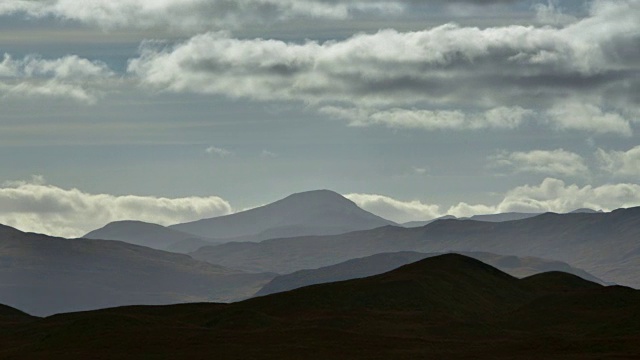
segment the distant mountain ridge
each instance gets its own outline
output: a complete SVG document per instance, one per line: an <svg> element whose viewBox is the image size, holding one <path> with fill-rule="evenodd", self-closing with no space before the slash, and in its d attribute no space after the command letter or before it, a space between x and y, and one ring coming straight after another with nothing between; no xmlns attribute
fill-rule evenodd
<svg viewBox="0 0 640 360"><path fill-rule="evenodd" d="M492 222L448 220L438 220L424 227L414 228L403 228L391 226L330 236L313 236L269 240L258 243L231 243L202 248L192 254L195 258L249 271L268 271L284 274L300 270L332 265L348 260L380 253L401 251L436 252L475 251L522 256L530 256L561 261L586 271L607 282L640 287L640 242L640 207L616 210L609 213L582 213L562 214L548 213L521 220L502 222Z"/></svg>
<svg viewBox="0 0 640 360"><path fill-rule="evenodd" d="M228 242L257 242L273 238L293 237L309 235L330 235L396 224L361 209L356 204L337 193L327 190L317 190L294 194L270 204L233 214L174 225L168 227L137 221L122 221L112 222L83 236L92 239L116 240L163 250L181 253L188 253L205 246Z"/></svg>
<svg viewBox="0 0 640 360"><path fill-rule="evenodd" d="M27 233L5 226L0 226L0 302L34 315L48 315L61 312L77 311L132 304L166 304L199 301L229 301L250 297L276 274L250 274L195 260L186 255L161 251L117 241L54 238L44 235Z"/></svg>
<svg viewBox="0 0 640 360"><path fill-rule="evenodd" d="M511 212L504 212L506 213L486 214L479 214L468 217L460 217L460 218L450 215L443 216L435 219L423 221L413 221L401 224L405 227L418 227L428 225L428 224L437 220L455 219L462 220L469 220L491 222L499 222L520 220L525 219L543 214L544 213L533 213ZM587 208L581 208L568 212L569 214L578 213L603 213L603 210L595 210Z"/></svg>
<svg viewBox="0 0 640 360"><path fill-rule="evenodd" d="M269 238L308 235L329 235L396 224L359 208L356 204L337 193L327 190L316 190L294 194L270 204L256 208L228 215L168 226L172 229L204 237L215 239L249 237L254 241L264 240Z"/></svg>
<svg viewBox="0 0 640 360"><path fill-rule="evenodd" d="M198 242L200 246L215 245L214 239L205 239L186 233L172 229L156 224L139 221L117 221L110 223L99 229L94 230L83 236L83 238L90 239L112 240L121 241L137 245L144 246L160 250L169 250L179 244L190 241L193 242Z"/></svg>

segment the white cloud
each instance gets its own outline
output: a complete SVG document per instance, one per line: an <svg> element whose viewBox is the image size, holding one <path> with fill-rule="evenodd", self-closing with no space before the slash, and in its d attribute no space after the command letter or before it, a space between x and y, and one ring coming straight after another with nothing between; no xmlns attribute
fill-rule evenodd
<svg viewBox="0 0 640 360"><path fill-rule="evenodd" d="M91 61L74 55L70 55L56 59L44 59L34 56L28 56L17 60L12 58L9 54L5 54L0 65L0 96L5 97L36 97L67 98L86 103L94 103L101 94L100 88L105 80L115 75L104 63L97 61Z"/></svg>
<svg viewBox="0 0 640 360"><path fill-rule="evenodd" d="M274 158L278 157L278 154L275 153L268 150L262 150L260 154L260 157L263 158Z"/></svg>
<svg viewBox="0 0 640 360"><path fill-rule="evenodd" d="M355 14L372 12L386 14L397 14L403 10L402 1L385 1L365 0L343 1L311 0L135 0L46 0L42 1L6 0L0 3L0 14L24 13L32 17L42 17L51 16L66 20L71 20L108 29L125 27L132 28L145 28L168 27L179 30L192 31L239 27L243 24L279 21L297 17L333 19L346 19Z"/></svg>
<svg viewBox="0 0 640 360"><path fill-rule="evenodd" d="M536 17L539 22L543 24L549 25L553 25L557 26L570 24L579 21L576 17L572 15L565 14L563 10L559 5L557 0L550 0L545 4L540 3L533 5L536 12Z"/></svg>
<svg viewBox="0 0 640 360"><path fill-rule="evenodd" d="M261 100L287 100L302 101L330 115L360 126L378 124L391 127L432 129L514 129L530 117L559 129L588 131L597 134L631 135L632 129L626 114L637 113L637 104L629 89L639 88L640 52L634 50L640 38L640 0L613 1L594 1L589 17L561 27L510 26L479 28L449 24L422 31L406 32L383 30L373 34L360 34L338 41L296 43L265 39L235 39L227 33L213 32L202 34L169 48L160 48L154 42L142 46L140 58L130 60L128 71L140 77L144 85L160 90L223 95ZM622 88L629 91L610 91Z"/></svg>
<svg viewBox="0 0 640 360"><path fill-rule="evenodd" d="M220 157L226 157L232 155L234 153L226 149L213 146L209 146L205 151L206 153L219 156Z"/></svg>
<svg viewBox="0 0 640 360"><path fill-rule="evenodd" d="M228 202L218 197L201 197L169 198L131 195L119 196L104 194L89 194L76 189L65 189L45 184L41 176L29 182L6 182L0 188L0 223L14 227L24 231L35 232L66 237L77 237L113 221L122 220L138 220L167 225L227 214L231 213L232 209Z"/></svg>
<svg viewBox="0 0 640 360"><path fill-rule="evenodd" d="M488 128L497 129L512 129L518 127L525 119L534 115L533 111L517 107L510 108L502 107L494 108L478 114L467 114L461 111L437 111L397 108L379 111L354 108L349 109L333 106L325 106L320 109L321 112L334 117L348 120L351 126L367 126L373 124L382 124L392 128L416 128L430 130L451 130L484 129Z"/></svg>
<svg viewBox="0 0 640 360"><path fill-rule="evenodd" d="M354 202L360 207L368 211L387 219L400 223L411 221L429 220L440 216L438 205L425 204L418 200L408 201L401 201L383 195L351 193L344 196Z"/></svg>
<svg viewBox="0 0 640 360"><path fill-rule="evenodd" d="M496 205L486 205L480 204L472 205L461 203L450 208L446 213L458 216L470 216L476 214L512 212L550 212L564 213L580 208L586 208L609 211L618 208L640 206L640 185L631 183L607 184L596 186L589 185L582 187L575 184L567 185L561 179L547 178L538 186L525 185L517 187L507 192L501 202Z"/></svg>
<svg viewBox="0 0 640 360"><path fill-rule="evenodd" d="M538 185L527 185L519 186L504 193L501 200L494 204L471 204L464 202L451 206L444 212L438 204L426 204L416 200L412 201L402 201L384 195L366 194L350 194L344 195L364 209L382 217L401 223L409 221L433 219L445 215L452 215L460 218L483 214L490 214L510 212L520 212L531 213L548 212L565 213L581 208L609 211L620 208L640 206L640 185L632 183L606 184L598 186L579 186L575 184L567 185L564 181L553 178L546 178Z"/></svg>
<svg viewBox="0 0 640 360"><path fill-rule="evenodd" d="M580 130L588 131L594 133L612 133L627 136L632 136L631 122L619 114L614 112L605 112L598 106L577 101L570 101L568 102L560 103L556 105L548 111L550 121L559 129Z"/></svg>
<svg viewBox="0 0 640 360"><path fill-rule="evenodd" d="M596 152L596 157L599 163L601 169L610 175L616 177L626 177L633 178L637 180L640 175L640 146L637 146L627 151L606 151L599 148Z"/></svg>
<svg viewBox="0 0 640 360"><path fill-rule="evenodd" d="M428 168L423 167L413 166L412 168L413 172L420 175L424 175L428 173Z"/></svg>
<svg viewBox="0 0 640 360"><path fill-rule="evenodd" d="M583 159L580 155L560 149L554 150L536 150L528 152L502 152L489 158L490 166L497 168L507 168L516 173L526 172L531 173L538 173L550 175L573 176L584 176L589 174L589 170Z"/></svg>

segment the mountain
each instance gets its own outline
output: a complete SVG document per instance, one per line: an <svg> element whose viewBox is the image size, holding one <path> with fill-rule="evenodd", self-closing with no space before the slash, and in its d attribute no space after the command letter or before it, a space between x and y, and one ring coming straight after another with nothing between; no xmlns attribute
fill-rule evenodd
<svg viewBox="0 0 640 360"><path fill-rule="evenodd" d="M20 323L31 321L36 319L36 318L21 311L17 309L4 305L0 305L0 326L10 326L15 324Z"/></svg>
<svg viewBox="0 0 640 360"><path fill-rule="evenodd" d="M115 240L162 250L167 250L177 252L186 252L193 251L202 246L214 245L215 241L211 239L206 239L198 238L191 234L186 233L155 224L138 221L118 221L112 222L101 228L90 232L83 237L87 239ZM187 243L197 243L199 247L188 246Z"/></svg>
<svg viewBox="0 0 640 360"><path fill-rule="evenodd" d="M317 269L302 270L289 274L277 276L256 293L256 296L262 296L274 293L287 291L302 287L316 284L333 282L366 277L384 273L404 265L426 258L442 254L411 252L397 252L395 253L384 253L351 260L338 264ZM584 271L572 267L566 263L531 257L522 258L513 256L508 256L479 252L459 252L462 254L477 259L497 268L504 272L516 277L525 277L545 272L556 271L563 271L580 277L595 283L602 283L602 281Z"/></svg>
<svg viewBox="0 0 640 360"><path fill-rule="evenodd" d="M638 358L640 333L640 292L629 288L600 286L568 274L546 273L519 280L477 260L460 255L448 254L425 259L376 276L307 287L230 304L189 304L165 306L133 306L58 315L0 330L0 359L66 359L70 357L100 359L172 358L261 359L405 359L426 358L449 359L573 359Z"/></svg>
<svg viewBox="0 0 640 360"><path fill-rule="evenodd" d="M561 261L584 270L606 282L640 287L640 242L640 207L616 210L609 213L543 214L522 220L502 222L491 222L448 220L439 220L420 228L403 228L391 226L330 236L311 236L268 240L258 243L231 243L201 248L192 254L195 258L226 266L255 272L266 271L284 274L296 271L333 265L352 259L387 252L409 251L428 252L476 251L519 256L530 256Z"/></svg>
<svg viewBox="0 0 640 360"><path fill-rule="evenodd" d="M429 224L437 220L446 220L450 219L467 220L481 221L490 222L499 222L519 220L528 218L536 216L542 213L529 213L507 212L508 213L488 214L474 215L470 217L466 217L458 218L454 216L450 215L444 216L436 219L424 221L414 221L402 224L405 227L421 227Z"/></svg>
<svg viewBox="0 0 640 360"><path fill-rule="evenodd" d="M161 251L116 241L81 239L65 239L36 234L24 233L10 227L0 226L0 302L35 315L46 315L62 312L85 310L132 304L165 304L196 301L228 301L249 297L276 275L270 274L250 274L195 260L189 256Z"/></svg>
<svg viewBox="0 0 640 360"><path fill-rule="evenodd" d="M488 214L474 215L468 218L464 218L467 220L481 221L490 222L499 222L519 220L525 219L537 216L542 213L528 213L510 212L506 212L508 213Z"/></svg>
<svg viewBox="0 0 640 360"><path fill-rule="evenodd" d="M394 223L365 211L360 208L353 202L334 192L327 190L318 190L293 194L283 199L267 205L229 215L169 226L169 228L201 237L242 241L258 241L271 238L300 236L305 235L326 235L343 233L356 230L372 229Z"/></svg>
<svg viewBox="0 0 640 360"><path fill-rule="evenodd" d="M595 210L588 208L579 208L569 213L603 213L603 211L601 210Z"/></svg>
<svg viewBox="0 0 640 360"><path fill-rule="evenodd" d="M412 221L400 224L404 227L410 228L411 227L422 227L429 224L430 223L439 220L452 219L456 219L458 218L452 215L444 215L446 216L439 217L434 219L422 221Z"/></svg>

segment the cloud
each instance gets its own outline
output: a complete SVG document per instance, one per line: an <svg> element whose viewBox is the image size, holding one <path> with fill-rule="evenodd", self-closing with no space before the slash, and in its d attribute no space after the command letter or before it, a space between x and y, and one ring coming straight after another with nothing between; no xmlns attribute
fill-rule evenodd
<svg viewBox="0 0 640 360"><path fill-rule="evenodd" d="M4 54L3 60L0 64L0 97L30 97L67 98L86 103L95 103L101 93L98 89L104 80L115 75L104 63L97 61L91 61L74 55L70 55L56 59L44 59L31 55L18 60L14 59L8 54Z"/></svg>
<svg viewBox="0 0 640 360"><path fill-rule="evenodd" d="M558 4L558 0L549 0L547 4L538 3L533 5L536 12L536 17L539 23L549 25L553 25L557 26L570 24L575 22L578 20L574 15L565 14L562 8Z"/></svg>
<svg viewBox="0 0 640 360"><path fill-rule="evenodd" d="M387 219L400 223L411 221L429 220L439 216L439 205L425 204L417 200L409 201L401 201L383 195L369 194L352 193L343 195L365 210L373 213Z"/></svg>
<svg viewBox="0 0 640 360"><path fill-rule="evenodd" d="M620 177L625 178L625 177L637 179L640 174L640 146L637 146L627 151L606 151L600 148L596 152L596 156L601 170L614 177Z"/></svg>
<svg viewBox="0 0 640 360"><path fill-rule="evenodd" d="M561 27L511 26L480 28L448 24L421 31L404 32L388 29L371 34L357 34L344 40L291 42L269 39L237 39L224 32L209 32L170 47L161 47L152 42L142 45L140 57L130 60L128 71L140 78L142 84L157 90L221 95L265 101L276 100L300 101L334 117L344 119L354 126L380 125L403 128L442 129L511 129L522 125L524 119L532 118L557 130L585 131L596 134L630 135L632 131L630 116L639 113L634 90L640 89L640 49L636 46L640 40L640 0L606 1L594 1L588 16Z"/></svg>
<svg viewBox="0 0 640 360"><path fill-rule="evenodd" d="M619 114L614 112L605 112L597 106L576 101L570 101L557 104L548 111L550 121L559 129L567 130L583 130L595 133L612 133L624 136L632 136L631 122Z"/></svg>
<svg viewBox="0 0 640 360"><path fill-rule="evenodd" d="M131 195L119 196L104 194L92 194L83 192L77 189L65 189L51 185L45 185L43 177L37 177L32 181L18 181L4 183L0 189L0 223L14 227L24 231L35 232L66 237L77 237L113 221L122 220L138 220L166 225L232 213L232 209L228 202L218 197L201 197L169 198Z"/></svg>
<svg viewBox="0 0 640 360"><path fill-rule="evenodd" d="M278 157L278 154L275 153L268 150L262 150L260 154L260 157L263 158L274 158Z"/></svg>
<svg viewBox="0 0 640 360"><path fill-rule="evenodd" d="M496 168L506 168L516 173L537 173L550 175L571 176L584 176L589 174L589 169L580 155L560 149L554 150L536 150L528 152L501 152L489 158L490 166Z"/></svg>
<svg viewBox="0 0 640 360"><path fill-rule="evenodd" d="M232 155L234 153L226 149L213 146L209 146L205 151L206 153L219 156L220 157L226 157Z"/></svg>
<svg viewBox="0 0 640 360"><path fill-rule="evenodd" d="M564 181L553 178L546 178L538 185L525 185L516 187L503 194L499 202L492 204L470 204L462 201L450 207L445 211L443 206L436 204L426 204L416 200L412 201L402 201L384 195L368 194L350 194L344 195L362 208L375 214L400 223L417 220L427 220L446 215L452 215L458 217L469 217L474 215L513 212L535 213L546 212L566 213L581 208L609 211L620 208L640 206L640 185L631 183L606 184L598 186L581 186L574 184L567 185Z"/></svg>
<svg viewBox="0 0 640 360"><path fill-rule="evenodd" d="M398 14L404 10L403 1L386 1L364 0L345 1L329 0L165 0L161 1L151 0L88 0L84 1L66 0L51 0L39 1L9 0L0 3L0 15L21 13L36 18L51 16L61 19L74 21L107 29L120 28L155 28L168 27L179 30L192 31L239 27L244 24L281 21L297 17L331 19L347 19L358 14L365 13Z"/></svg>
<svg viewBox="0 0 640 360"><path fill-rule="evenodd" d="M575 184L567 185L564 181L553 178L545 178L539 186L526 185L517 187L507 192L504 196L502 201L496 205L488 205L480 204L472 205L461 203L448 209L447 213L457 216L469 216L477 214L513 212L551 212L564 213L580 208L602 209L606 211L627 207L640 206L640 185L631 183L607 184L596 186L589 185L582 187Z"/></svg>
<svg viewBox="0 0 640 360"><path fill-rule="evenodd" d="M413 166L412 168L413 172L420 175L424 175L428 173L428 168L423 167Z"/></svg>
<svg viewBox="0 0 640 360"><path fill-rule="evenodd" d="M367 126L373 124L382 124L392 128L413 128L429 130L448 130L503 129L513 129L517 127L528 117L533 116L535 112L518 107L509 108L503 107L494 108L478 114L467 114L461 111L435 111L397 108L369 113L365 110L356 108L348 109L331 106L321 107L320 112L324 113L333 117L348 120L351 126Z"/></svg>

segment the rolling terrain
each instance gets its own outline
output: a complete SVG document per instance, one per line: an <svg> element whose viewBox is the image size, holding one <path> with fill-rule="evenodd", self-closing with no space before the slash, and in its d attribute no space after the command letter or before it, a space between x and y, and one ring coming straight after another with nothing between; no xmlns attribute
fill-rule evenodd
<svg viewBox="0 0 640 360"><path fill-rule="evenodd" d="M565 273L550 272L523 279L517 279L477 260L460 255L448 254L425 259L376 276L307 287L230 304L192 304L161 306L135 306L57 315L16 325L0 331L0 357L4 359L133 358L167 359L180 358L325 359L329 358L386 359L442 358L451 359L608 359L637 358L640 354L640 291L617 286L605 287Z"/></svg>
<svg viewBox="0 0 640 360"><path fill-rule="evenodd" d="M206 239L194 236L194 235L171 229L160 225L138 221L116 221L108 224L102 228L94 230L83 236L85 239L115 240L166 251L182 252L183 248L193 251L202 246L213 245L217 243L212 239Z"/></svg>
<svg viewBox="0 0 640 360"><path fill-rule="evenodd" d="M194 258L243 270L258 272L268 271L283 274L305 269L312 269L337 264L348 260L387 252L412 251L430 253L460 251L486 252L519 256L530 256L565 262L574 267L582 269L606 282L636 287L640 287L640 235L640 207L616 210L609 213L580 213L560 214L548 213L521 220L501 222L485 222L466 220L439 220L420 228L403 228L391 226L330 236L310 236L267 240L259 243L231 243L201 248L192 254Z"/></svg>
<svg viewBox="0 0 640 360"><path fill-rule="evenodd" d="M250 274L195 260L189 256L161 251L116 241L56 238L38 234L25 233L6 226L0 226L0 302L34 315L48 315L56 313L137 304L164 304L201 301L233 301L251 296L275 275L271 274Z"/></svg>
<svg viewBox="0 0 640 360"><path fill-rule="evenodd" d="M330 235L375 228L395 223L372 214L360 208L353 202L334 192L327 190L315 190L291 195L283 199L267 205L229 215L195 221L190 223L176 224L168 227L137 221L119 221L110 223L85 235L84 238L121 241L162 250L180 253L189 253L195 251L201 247L230 242L257 242L274 238L293 237L311 235Z"/></svg>
<svg viewBox="0 0 640 360"><path fill-rule="evenodd" d="M316 284L340 281L371 276L383 273L413 262L442 254L411 252L395 252L378 254L362 258L354 259L338 264L317 269L301 270L293 273L278 276L265 285L255 296L261 296ZM457 252L466 256L477 259L497 268L512 276L520 278L551 271L561 271L575 275L595 283L602 283L602 281L584 271L572 267L566 263L530 257L507 256L480 252Z"/></svg>

